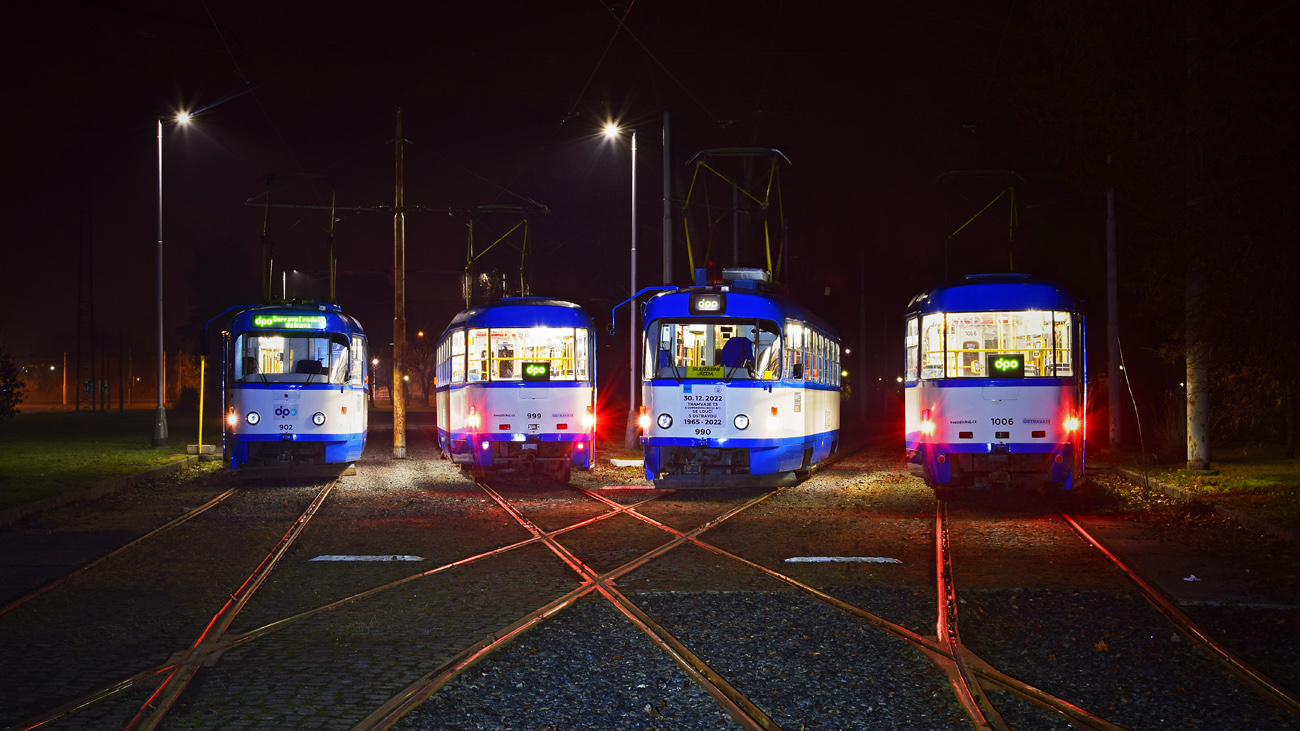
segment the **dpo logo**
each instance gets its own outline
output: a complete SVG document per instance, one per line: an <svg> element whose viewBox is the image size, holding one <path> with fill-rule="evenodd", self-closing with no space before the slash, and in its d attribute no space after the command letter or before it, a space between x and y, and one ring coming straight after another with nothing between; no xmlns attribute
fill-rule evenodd
<svg viewBox="0 0 1300 731"><path fill-rule="evenodd" d="M1019 361L1012 359L1000 358L994 361L994 368L1000 371L1015 370L1019 365Z"/></svg>
<svg viewBox="0 0 1300 731"><path fill-rule="evenodd" d="M275 409L274 414L279 417L296 417L297 413L297 409L293 407L289 407L277 406Z"/></svg>
<svg viewBox="0 0 1300 731"><path fill-rule="evenodd" d="M546 374L548 370L547 366L540 364L532 363L534 364L528 364L525 368L525 373L527 376L536 377Z"/></svg>

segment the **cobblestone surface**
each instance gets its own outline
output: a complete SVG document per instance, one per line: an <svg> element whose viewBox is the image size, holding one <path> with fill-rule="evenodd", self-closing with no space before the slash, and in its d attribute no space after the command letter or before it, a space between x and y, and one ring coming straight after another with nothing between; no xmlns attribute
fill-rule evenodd
<svg viewBox="0 0 1300 731"><path fill-rule="evenodd" d="M1132 594L1124 578L1062 527L1052 504L1034 496L989 494L955 499L952 524L963 639L990 663L1131 728L1299 728L1186 646ZM460 651L578 586L579 577L541 543L534 543L409 582L335 609L301 618L212 658L162 724L167 729L346 729ZM968 728L943 675L907 644L761 573L688 543L619 579L616 586L788 729ZM315 492L311 485L264 482L222 506L0 619L0 723L11 723L160 662L192 643L205 622L285 531ZM390 432L379 425L355 476L345 478L231 629L237 634L470 556L528 539L530 534L414 429L408 436L408 460L391 460ZM444 687L403 721L405 728L478 729L735 728L735 722L619 612L594 594L517 637ZM894 444L842 461L709 530L702 539L927 636L934 634L934 501L928 489L902 472ZM509 474L492 476L493 487L538 525L552 531L607 512L609 507L573 488L581 487L641 511L680 530L692 529L765 492L749 490L681 492L643 490L639 470L601 464L564 486L549 478ZM223 487L224 472L196 472L169 485L122 493L103 513L46 513L39 524L93 546L108 545ZM1290 682L1300 676L1297 608L1286 604L1272 607L1200 606L1188 608L1254 662ZM672 539L667 532L624 514L560 535L556 540L598 571L609 571ZM1294 558L1212 527L1140 508L1128 519L1149 521L1160 538L1222 553L1240 544L1271 562L1266 576L1285 587ZM153 686L146 683L61 719L50 728L119 729L139 708ZM1014 729L1063 729L1060 717L997 692L992 699ZM37 523L0 533L0 545L42 551ZM323 554L422 555L422 562L311 562ZM794 556L887 557L901 563L787 563Z"/></svg>

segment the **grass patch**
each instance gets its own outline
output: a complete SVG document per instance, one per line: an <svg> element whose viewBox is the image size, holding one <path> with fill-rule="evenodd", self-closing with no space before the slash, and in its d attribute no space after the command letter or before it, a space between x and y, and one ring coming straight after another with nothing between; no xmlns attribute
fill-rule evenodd
<svg viewBox="0 0 1300 731"><path fill-rule="evenodd" d="M1217 449L1210 465L1219 474L1205 475L1165 466L1152 471L1152 477L1166 483L1179 486L1198 494L1202 500L1261 516L1294 527L1300 527L1300 458L1285 458L1281 445L1265 445L1248 449Z"/></svg>
<svg viewBox="0 0 1300 731"><path fill-rule="evenodd" d="M197 443L197 415L168 413L170 446L157 448L151 446L154 412L151 408L122 411L25 411L11 419L0 421L0 510L89 487L106 480L138 472L167 463L184 454L186 444ZM220 423L218 414L212 419L205 418L204 442L220 444Z"/></svg>

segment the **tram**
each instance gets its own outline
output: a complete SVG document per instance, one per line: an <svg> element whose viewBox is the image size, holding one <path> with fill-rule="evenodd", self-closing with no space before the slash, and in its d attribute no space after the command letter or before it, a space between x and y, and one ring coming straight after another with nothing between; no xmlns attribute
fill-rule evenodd
<svg viewBox="0 0 1300 731"><path fill-rule="evenodd" d="M368 433L368 391L371 386L368 370L366 334L358 321L333 304L309 303L245 307L235 313L223 339L224 460L233 470L348 467L361 457Z"/></svg>
<svg viewBox="0 0 1300 731"><path fill-rule="evenodd" d="M1087 414L1086 321L1078 300L1058 284L1017 274L966 275L962 280L923 292L912 299L905 313L905 438L908 469L934 487L986 487L996 484L1041 488L1053 485L1069 490L1085 479Z"/></svg>
<svg viewBox="0 0 1300 731"><path fill-rule="evenodd" d="M723 269L721 284L705 285L701 277L695 286L662 291L645 302L644 348L641 419L645 474L659 488L792 485L840 449L841 344L835 332L824 322L788 298L770 291L766 270Z"/></svg>
<svg viewBox="0 0 1300 731"><path fill-rule="evenodd" d="M509 297L487 305L467 309L457 314L439 338L436 354L437 380L437 439L443 455L464 467L548 472L567 483L573 467L589 469L593 463L596 397L595 340L590 317L576 304L542 297Z"/></svg>

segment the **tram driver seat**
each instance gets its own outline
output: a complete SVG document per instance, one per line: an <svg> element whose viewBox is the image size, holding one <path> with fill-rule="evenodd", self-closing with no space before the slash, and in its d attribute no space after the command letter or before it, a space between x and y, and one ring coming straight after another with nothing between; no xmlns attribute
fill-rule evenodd
<svg viewBox="0 0 1300 731"><path fill-rule="evenodd" d="M753 343L749 339L742 337L731 337L725 343L718 364L728 368L752 368L754 356Z"/></svg>
<svg viewBox="0 0 1300 731"><path fill-rule="evenodd" d="M319 360L304 359L298 361L295 365L294 373L300 374L320 375L326 373Z"/></svg>

